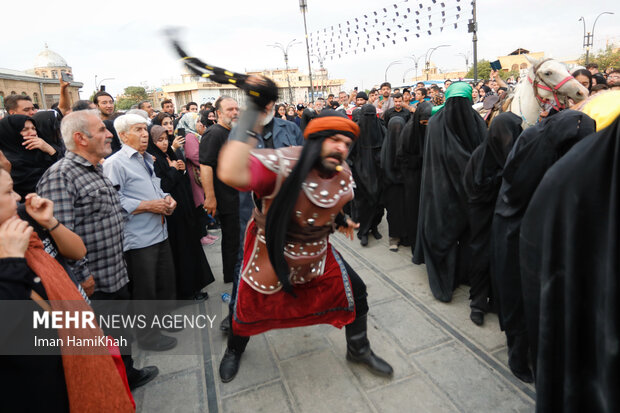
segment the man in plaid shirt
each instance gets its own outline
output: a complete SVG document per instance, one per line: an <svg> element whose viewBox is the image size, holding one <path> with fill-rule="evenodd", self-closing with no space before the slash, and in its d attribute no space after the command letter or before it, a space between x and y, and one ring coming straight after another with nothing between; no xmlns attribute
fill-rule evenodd
<svg viewBox="0 0 620 413"><path fill-rule="evenodd" d="M112 136L94 109L71 113L62 120L61 131L67 150L66 156L50 167L41 178L37 187L37 194L54 201L54 215L61 223L81 237L87 248L86 260L69 262L73 269L76 277L90 296L96 310L96 300L130 300L127 271L123 257L123 217L119 197L111 182L103 175L100 161L111 153L111 145ZM132 389L145 384L154 378L158 373L157 367L151 366L138 370L133 368L130 345L126 348L121 348L129 382ZM125 337L130 335L119 333Z"/></svg>

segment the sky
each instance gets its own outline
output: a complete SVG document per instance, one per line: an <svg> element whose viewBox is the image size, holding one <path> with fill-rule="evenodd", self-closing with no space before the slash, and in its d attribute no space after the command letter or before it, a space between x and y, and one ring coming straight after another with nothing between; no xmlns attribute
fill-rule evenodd
<svg viewBox="0 0 620 413"><path fill-rule="evenodd" d="M298 0L230 0L226 2L200 1L179 3L159 0L143 1L126 1L112 0L97 3L72 0L57 2L35 0L27 3L32 12L26 13L23 4L13 1L3 3L3 34L0 38L0 67L16 70L32 69L34 59L47 42L50 49L61 55L73 69L75 80L84 83L80 96L87 99L95 88L95 75L98 83L103 79L107 90L114 95L121 93L126 86L160 87L164 83L179 83L182 66L161 31L168 26L178 28L180 38L188 52L211 64L239 72L285 67L281 50L267 46L276 42L286 45L293 39L304 41L303 19ZM532 51L544 51L546 55L563 60L577 59L583 52L583 23L578 19L583 15L589 32L599 12L609 11L616 14L601 16L595 26L594 49L602 49L608 41L620 45L620 8L615 0L591 0L587 2L572 0L543 1L539 0L477 0L478 38L478 59L493 60L520 47ZM435 50L431 60L443 71L465 70L465 59L458 54L472 54L472 35L466 32L471 6L465 6L466 11L457 29L448 29L379 50L325 61L330 77L346 79L345 89L368 89L383 82L388 64L398 59L404 63L392 65L387 72L387 79L394 84L401 84L406 71L412 77L413 60L406 57L425 55L428 49L443 44L451 45ZM418 0L308 0L307 24L309 33L394 4L418 4ZM289 54L289 65L308 73L305 42L291 47ZM320 66L315 60L313 68Z"/></svg>

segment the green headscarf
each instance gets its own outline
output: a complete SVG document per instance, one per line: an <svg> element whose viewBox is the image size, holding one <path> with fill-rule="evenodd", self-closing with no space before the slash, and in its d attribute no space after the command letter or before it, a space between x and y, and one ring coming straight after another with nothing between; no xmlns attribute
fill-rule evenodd
<svg viewBox="0 0 620 413"><path fill-rule="evenodd" d="M453 82L447 89L445 93L445 97L446 101L450 98L455 97L465 97L469 99L473 104L472 96L472 92L473 88L469 83L465 82ZM444 104L432 107L431 115L433 115L440 111L445 106L445 102Z"/></svg>

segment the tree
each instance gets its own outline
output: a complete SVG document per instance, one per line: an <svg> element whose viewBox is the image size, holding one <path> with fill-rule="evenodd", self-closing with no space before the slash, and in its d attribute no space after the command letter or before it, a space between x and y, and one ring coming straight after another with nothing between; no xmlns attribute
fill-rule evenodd
<svg viewBox="0 0 620 413"><path fill-rule="evenodd" d="M478 60L478 79L489 79L491 70L490 63L488 60ZM466 75L466 78L474 78L474 72L473 65L472 67L468 72Z"/></svg>
<svg viewBox="0 0 620 413"><path fill-rule="evenodd" d="M148 95L144 87L138 86L129 86L124 89L123 96L118 99L116 103L116 108L120 110L128 110L133 106L144 100L148 100Z"/></svg>
<svg viewBox="0 0 620 413"><path fill-rule="evenodd" d="M603 72L606 68L611 67L617 68L620 67L620 49L614 45L609 45L603 50L599 50L597 54L591 54L589 58L589 63L594 63L598 64L600 72ZM579 64L585 66L585 54L579 58Z"/></svg>

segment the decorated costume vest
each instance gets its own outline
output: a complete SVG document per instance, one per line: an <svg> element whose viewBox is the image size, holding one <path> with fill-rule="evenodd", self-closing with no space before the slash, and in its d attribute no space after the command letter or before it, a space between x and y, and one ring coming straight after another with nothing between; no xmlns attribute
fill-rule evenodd
<svg viewBox="0 0 620 413"><path fill-rule="evenodd" d="M325 179L321 177L316 169L312 169L304 181L292 215L289 219L286 241L283 253L290 269L289 278L292 285L306 283L323 274L328 244L328 235L335 230L335 218L347 202L353 199L353 178L347 165L343 163L343 169L330 178ZM284 180L288 177L295 165L303 148L298 146L289 148L256 150L251 153L265 167L277 175L273 193L261 199L262 209L255 208L253 215L257 231L252 253L243 270L241 275L248 285L260 293L271 294L278 292L282 287L268 257L265 236L265 224L270 205L278 193Z"/></svg>

